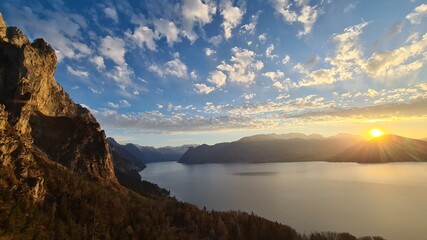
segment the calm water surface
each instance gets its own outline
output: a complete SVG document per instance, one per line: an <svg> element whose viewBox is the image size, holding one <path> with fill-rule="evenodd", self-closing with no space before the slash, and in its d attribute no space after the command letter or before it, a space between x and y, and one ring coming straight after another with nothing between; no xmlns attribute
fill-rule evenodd
<svg viewBox="0 0 427 240"><path fill-rule="evenodd" d="M140 173L142 178L169 190L178 199L215 210L242 210L255 213L260 216L292 226L299 232L326 231L349 232L357 236L372 235L379 235L390 240L427 240L427 163L401 163L364 165L349 163L329 163L319 162L297 163L239 164L221 164L185 165L174 162L166 163L153 163Z"/></svg>

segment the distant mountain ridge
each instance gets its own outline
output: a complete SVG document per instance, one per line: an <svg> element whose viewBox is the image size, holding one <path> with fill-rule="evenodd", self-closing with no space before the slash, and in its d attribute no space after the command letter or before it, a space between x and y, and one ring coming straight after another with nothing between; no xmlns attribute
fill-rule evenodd
<svg viewBox="0 0 427 240"><path fill-rule="evenodd" d="M237 141L228 143L221 143L210 146L205 144L194 148L190 148L182 157L179 162L186 164L217 163L230 163L243 162L252 163L275 162L292 162L315 161L345 162L371 163L417 161L427 161L427 142L402 137L394 135L388 135L370 140L366 141L361 136L346 134L340 134L326 138L317 134L308 135L297 133L279 135L275 134L257 135L243 138Z"/></svg>
<svg viewBox="0 0 427 240"><path fill-rule="evenodd" d="M399 162L427 162L427 142L419 140L407 138L395 135L385 135L367 141L363 141L353 146L334 157L333 160L345 162L372 163Z"/></svg>
<svg viewBox="0 0 427 240"><path fill-rule="evenodd" d="M319 161L324 159L333 157L337 153L346 149L358 142L362 141L362 137L350 135L339 135L327 138L317 134L308 135L293 133L292 134L276 135L277 134L261 135L257 135L243 138L237 141L228 143L221 143L209 146L205 144L194 148L190 148L182 157L179 162L188 164L209 163L221 163L244 162L258 163L263 162L283 162L306 161Z"/></svg>
<svg viewBox="0 0 427 240"><path fill-rule="evenodd" d="M111 137L106 139L109 144L116 153L121 155L133 162L136 166L140 165L141 168L143 164L155 162L178 161L185 152L191 147L195 147L197 145L186 145L175 147L165 147L157 148L149 146L141 146L136 144L128 143L123 145L118 143Z"/></svg>

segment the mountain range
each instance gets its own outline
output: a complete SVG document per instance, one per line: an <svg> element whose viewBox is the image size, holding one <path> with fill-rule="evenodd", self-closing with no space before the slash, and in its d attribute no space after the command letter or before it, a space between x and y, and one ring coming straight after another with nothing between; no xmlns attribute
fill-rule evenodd
<svg viewBox="0 0 427 240"><path fill-rule="evenodd" d="M123 154L129 155L130 153L129 159L133 159L137 162L144 163L160 162L171 161L178 161L185 152L191 147L195 147L198 145L185 145L174 147L169 146L157 148L149 146L142 146L135 144L130 143L124 144L120 144L115 141L114 138L108 137L107 141L114 151L123 152Z"/></svg>
<svg viewBox="0 0 427 240"><path fill-rule="evenodd" d="M0 13L0 239L289 239L296 240L329 239L359 239L347 233L326 233L300 234L290 227L250 214L238 211L220 212L202 210L190 204L180 202L169 196L168 191L160 188L154 184L142 181L134 172L144 167L144 158L139 158L132 153L136 148L123 147L126 151L114 151L122 146L109 144L104 133L99 124L87 109L75 103L55 80L54 75L57 59L54 50L42 39L37 39L32 42L16 27L7 27ZM364 240L383 240L379 237L365 237Z"/></svg>
<svg viewBox="0 0 427 240"><path fill-rule="evenodd" d="M186 164L215 163L224 163L247 162L251 163L274 162L292 162L315 161L344 162L371 163L421 161L427 161L427 142L394 135L386 135L368 140L356 135L342 134L326 138L317 134L308 135L297 133L291 133L280 135L275 134L257 135L243 138L237 141L228 143L221 143L210 146L205 144L194 148L190 148L182 157L179 162Z"/></svg>

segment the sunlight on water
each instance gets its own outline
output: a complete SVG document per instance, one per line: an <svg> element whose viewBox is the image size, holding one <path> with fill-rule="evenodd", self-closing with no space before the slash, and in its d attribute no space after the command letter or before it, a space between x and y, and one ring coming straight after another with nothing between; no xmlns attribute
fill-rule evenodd
<svg viewBox="0 0 427 240"><path fill-rule="evenodd" d="M217 210L242 210L255 213L266 218L288 224L300 232L327 231L349 232L358 236L371 235L379 235L390 240L423 240L427 234L426 222L427 210L427 163L417 163L369 164L311 162L305 163L230 164L183 165L174 162L149 164L146 170L141 172L143 179L156 183L160 186L169 189L178 199Z"/></svg>

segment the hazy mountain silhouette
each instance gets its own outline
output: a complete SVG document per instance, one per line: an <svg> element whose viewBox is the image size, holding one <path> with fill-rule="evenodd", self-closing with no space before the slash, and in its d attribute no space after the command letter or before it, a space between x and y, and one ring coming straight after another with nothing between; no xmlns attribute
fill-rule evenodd
<svg viewBox="0 0 427 240"><path fill-rule="evenodd" d="M107 138L110 145L118 154L123 155L128 159L129 159L136 164L143 163L159 162L170 161L178 161L185 152L191 147L195 147L197 145L186 145L175 147L166 147L156 148L149 146L141 146L136 144L128 143L123 145L118 143L112 138Z"/></svg>
<svg viewBox="0 0 427 240"><path fill-rule="evenodd" d="M276 134L262 135L257 135L243 138L237 141L228 143L221 143L210 146L205 144L194 148L190 148L182 157L179 162L188 164L209 163L221 163L244 162L258 163L263 162L284 162L307 161L320 161L330 158L361 141L361 137L353 135L341 134L333 137L325 138L317 134L307 135L296 133L291 134L277 135Z"/></svg>
<svg viewBox="0 0 427 240"><path fill-rule="evenodd" d="M314 161L347 162L370 163L395 162L412 162L427 161L427 142L393 135L387 135L369 140L368 141L358 136L347 134L339 134L335 136L326 138L316 134L308 135L293 133L281 135L272 134L264 135L257 135L243 138L238 141L227 143L221 143L210 146L205 144L194 148L190 148L182 157L179 162L187 164L248 162L252 163L271 162L291 162Z"/></svg>
<svg viewBox="0 0 427 240"><path fill-rule="evenodd" d="M397 162L423 162L427 161L427 142L419 140L407 138L395 135L386 135L361 142L340 153L332 159L334 160L345 162L374 163Z"/></svg>

